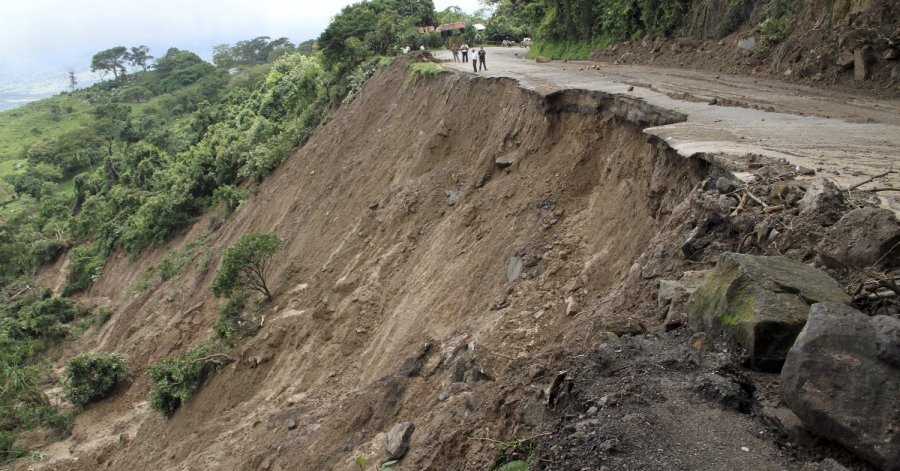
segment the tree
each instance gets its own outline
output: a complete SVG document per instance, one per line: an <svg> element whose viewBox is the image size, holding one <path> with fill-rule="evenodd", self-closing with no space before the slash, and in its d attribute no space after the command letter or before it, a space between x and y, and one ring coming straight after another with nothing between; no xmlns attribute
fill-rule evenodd
<svg viewBox="0 0 900 471"><path fill-rule="evenodd" d="M129 51L123 46L119 46L99 52L92 57L91 68L92 72L100 71L104 73L112 72L115 79L125 75L125 69L124 62L129 58Z"/></svg>
<svg viewBox="0 0 900 471"><path fill-rule="evenodd" d="M76 77L74 70L69 70L68 73L68 77L69 87L72 92L76 89L78 83Z"/></svg>
<svg viewBox="0 0 900 471"><path fill-rule="evenodd" d="M273 256L283 246L283 241L274 234L255 231L245 235L236 243L225 250L221 266L217 272L211 288L215 296L228 296L241 289L255 290L263 294L268 301L272 296L267 284L267 277Z"/></svg>
<svg viewBox="0 0 900 471"><path fill-rule="evenodd" d="M130 53L127 58L132 66L140 66L146 72L148 68L148 62L154 58L153 56L149 55L149 48L144 45L132 47Z"/></svg>

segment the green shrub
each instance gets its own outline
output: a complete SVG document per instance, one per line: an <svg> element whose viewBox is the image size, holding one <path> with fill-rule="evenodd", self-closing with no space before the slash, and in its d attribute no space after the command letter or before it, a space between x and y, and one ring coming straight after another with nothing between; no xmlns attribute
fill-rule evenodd
<svg viewBox="0 0 900 471"><path fill-rule="evenodd" d="M207 361L211 348L206 344L201 344L182 354L176 356L165 358L148 368L147 373L152 383L150 393L150 407L160 412L167 417L171 417L179 407L188 401L211 372L215 371L217 364Z"/></svg>
<svg viewBox="0 0 900 471"><path fill-rule="evenodd" d="M105 398L117 384L127 382L131 376L127 363L121 355L101 352L80 353L66 365L63 376L64 392L71 403L77 407L82 408L91 403Z"/></svg>
<svg viewBox="0 0 900 471"><path fill-rule="evenodd" d="M594 51L600 50L605 48L612 44L616 39L611 36L605 36L592 41L567 41L559 42L539 41L530 47L527 58L535 58L542 56L557 60L581 60L588 59Z"/></svg>
<svg viewBox="0 0 900 471"><path fill-rule="evenodd" d="M228 347L234 347L237 340L248 335L254 330L255 324L243 316L250 295L245 292L239 292L233 296L220 308L217 320L213 327L213 331L214 337L220 340Z"/></svg>
<svg viewBox="0 0 900 471"><path fill-rule="evenodd" d="M69 330L67 324L76 319L82 313L71 299L59 297L36 301L27 308L22 310L19 315L19 322L20 334L33 338L61 339L65 337Z"/></svg>
<svg viewBox="0 0 900 471"><path fill-rule="evenodd" d="M87 245L71 249L69 257L69 270L66 285L63 291L64 296L83 291L90 287L94 282L100 278L105 261L105 257L101 251L96 247L92 245Z"/></svg>
<svg viewBox="0 0 900 471"><path fill-rule="evenodd" d="M761 54L768 54L771 48L787 39L791 21L785 17L767 18L760 26L760 40L758 50Z"/></svg>

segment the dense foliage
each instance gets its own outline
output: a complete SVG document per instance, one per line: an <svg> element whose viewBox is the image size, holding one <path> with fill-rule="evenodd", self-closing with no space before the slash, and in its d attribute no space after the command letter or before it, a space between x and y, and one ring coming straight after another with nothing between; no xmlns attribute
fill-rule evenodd
<svg viewBox="0 0 900 471"><path fill-rule="evenodd" d="M534 53L574 57L608 45L616 40L637 39L647 36L656 37L667 37L691 35L701 37L722 37L732 32L749 18L755 4L755 0L487 0L495 11L488 25L488 32L491 38L501 35L517 39L519 35L531 33L539 43ZM763 21L763 42L776 43L783 40L792 7L784 8L786 4L794 4L796 0L768 0Z"/></svg>
<svg viewBox="0 0 900 471"><path fill-rule="evenodd" d="M64 392L69 401L76 407L82 408L89 404L100 400L106 397L116 385L126 382L130 379L131 373L123 357L119 355L100 352L81 353L71 360L65 367L63 378Z"/></svg>

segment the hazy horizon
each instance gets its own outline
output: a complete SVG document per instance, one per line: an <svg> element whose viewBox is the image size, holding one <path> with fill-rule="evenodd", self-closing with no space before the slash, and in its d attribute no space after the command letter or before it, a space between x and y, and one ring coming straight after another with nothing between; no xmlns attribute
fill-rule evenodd
<svg viewBox="0 0 900 471"><path fill-rule="evenodd" d="M117 46L148 46L153 56L160 57L170 47L189 50L207 60L211 59L213 46L263 36L274 38L285 37L296 43L318 37L332 18L345 6L357 2L353 0L337 0L333 2L305 1L286 3L275 0L258 0L254 2L235 0L195 0L191 1L159 0L152 2L121 1L111 7L103 0L64 1L60 0L36 0L3 5L8 20L0 32L0 102L1 110L64 90L67 83L67 70L75 70L84 85L90 77L90 60L95 52ZM471 13L481 6L478 0L434 0L437 11L453 5Z"/></svg>

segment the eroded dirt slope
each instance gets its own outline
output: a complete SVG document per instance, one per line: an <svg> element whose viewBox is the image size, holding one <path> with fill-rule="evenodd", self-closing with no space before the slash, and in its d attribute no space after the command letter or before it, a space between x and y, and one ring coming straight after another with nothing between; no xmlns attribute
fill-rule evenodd
<svg viewBox="0 0 900 471"><path fill-rule="evenodd" d="M110 322L90 341L92 348L122 352L135 367L137 380L124 392L80 415L71 438L46 449L49 460L36 466L60 469L294 469L343 469L354 454L378 458L381 434L398 420L414 420L418 426L407 462L417 470L439 465L459 469L480 468L494 450L489 446L470 447L467 437L488 427L497 439L517 433L520 412L513 406L525 393L507 389L529 364L567 351L561 343L574 317L565 315L568 295L585 304L623 279L673 205L706 175L706 163L681 158L620 116L622 106L611 97L576 94L549 100L508 80L476 80L459 75L411 79L401 64L378 74L352 106L342 110L257 190L234 215L214 230L208 260L199 257L184 275L130 298L125 292L159 253L135 262L121 256L110 263L91 296L117 308ZM252 229L274 231L287 242L272 275L278 296L267 310L263 329L234 355L240 360L207 383L188 405L167 421L146 407L147 382L142 370L161 357L181 351L209 336L219 302L209 296L209 285L221 250ZM203 236L219 223L202 219L180 244ZM522 264L522 277L511 281L510 265ZM646 108L647 115L670 121L666 113Z"/></svg>

